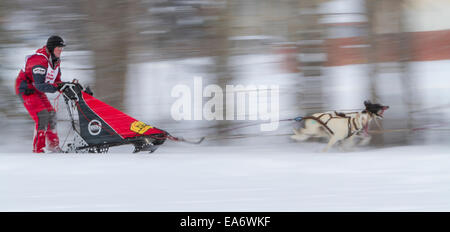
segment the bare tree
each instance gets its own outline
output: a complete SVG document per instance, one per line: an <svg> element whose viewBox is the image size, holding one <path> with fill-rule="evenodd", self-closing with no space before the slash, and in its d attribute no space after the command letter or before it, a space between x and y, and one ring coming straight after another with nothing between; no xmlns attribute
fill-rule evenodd
<svg viewBox="0 0 450 232"><path fill-rule="evenodd" d="M318 8L322 0L298 0L297 16L298 20L298 28L296 32L298 39L297 41L300 53L299 56L303 78L301 81L301 92L298 96L298 100L301 104L303 112L306 114L310 114L314 112L318 112L323 110L322 84L321 77L323 74L321 70L325 62L324 41L324 26L319 22L320 16Z"/></svg>
<svg viewBox="0 0 450 232"><path fill-rule="evenodd" d="M137 0L100 0L94 1L82 0L83 8L89 18L87 26L87 40L94 54L95 76L95 82L94 87L96 95L105 102L119 109L124 110L125 88L128 60L128 51L130 34L129 31L129 17L132 12L133 5L137 4Z"/></svg>
<svg viewBox="0 0 450 232"><path fill-rule="evenodd" d="M15 94L15 90L10 88L8 84L5 81L4 72L0 72L0 113L7 117L16 116L24 117L27 116L18 112L18 107L21 107L21 103L18 98ZM0 1L0 44L10 44L17 43L13 37L4 28L7 23L7 17L9 14L9 9L13 8L16 6L14 2L6 1ZM3 53L3 50L0 46L0 70L4 70L6 67L3 66L7 61L10 57ZM0 123L4 123L4 121L0 122ZM18 74L19 69L16 73Z"/></svg>
<svg viewBox="0 0 450 232"><path fill-rule="evenodd" d="M215 36L213 40L213 44L215 44L215 48L211 50L211 54L214 58L215 62L214 72L216 76L218 85L225 89L225 86L233 80L234 76L230 68L229 62L230 54L230 46L228 38L229 38L231 32L230 21L235 1L228 1L226 6L220 10L219 19L216 23L216 27L214 27L214 32ZM226 112L229 107L234 106L234 102L232 106L228 101L225 101L225 104L223 104L223 109L214 109L217 110L222 110L224 116L223 120L218 121L215 127L215 131L217 134L226 135L230 133L225 129L232 125L232 121L227 120ZM218 140L221 144L225 144L229 141L222 139ZM223 99L226 99L226 94L224 93Z"/></svg>
<svg viewBox="0 0 450 232"><path fill-rule="evenodd" d="M366 9L368 21L368 44L370 45L367 50L367 55L369 67L369 71L371 99L375 101L380 101L379 91L377 88L377 81L381 72L393 72L398 74L402 87L402 102L406 107L406 112L410 112L413 110L412 100L414 93L411 88L411 75L409 66L410 56L410 39L409 35L405 30L405 15L404 0L395 1L383 0L378 1L366 0ZM396 66L388 67L380 65L380 62L389 61L393 57L387 57L385 53L388 48L395 56ZM396 115L400 117L392 120L399 120L405 122L401 119L407 116L406 127L412 128L412 117L411 113L406 113L406 115ZM384 144L384 135L374 137L373 144ZM389 44L385 43L380 43L383 37L390 38ZM404 138L406 138L404 142L408 142L408 136L405 134Z"/></svg>

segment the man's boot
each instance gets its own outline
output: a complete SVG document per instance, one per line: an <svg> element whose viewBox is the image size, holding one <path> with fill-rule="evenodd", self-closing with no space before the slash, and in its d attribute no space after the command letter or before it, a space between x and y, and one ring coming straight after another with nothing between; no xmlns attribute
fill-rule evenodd
<svg viewBox="0 0 450 232"><path fill-rule="evenodd" d="M33 142L33 152L36 153L44 153L44 149L46 145L46 138L45 131L41 130L37 130L39 131L35 132Z"/></svg>
<svg viewBox="0 0 450 232"><path fill-rule="evenodd" d="M46 137L48 145L47 148L48 151L58 153L62 152L61 148L59 146L59 139L56 130L52 130L48 129L46 132Z"/></svg>

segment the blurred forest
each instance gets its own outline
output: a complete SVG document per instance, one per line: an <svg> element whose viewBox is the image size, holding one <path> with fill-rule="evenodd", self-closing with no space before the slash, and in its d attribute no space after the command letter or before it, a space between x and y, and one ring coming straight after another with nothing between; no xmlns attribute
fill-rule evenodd
<svg viewBox="0 0 450 232"><path fill-rule="evenodd" d="M361 104L349 105L350 109L359 108L366 99L392 106L381 126L388 128L416 128L426 121L433 121L433 116L427 115L425 119L414 115L415 111L425 107L418 98L417 82L411 68L413 58L411 33L407 33L408 23L406 15L412 0L359 0L343 1L347 7L333 7L336 1L318 0L89 0L0 0L0 111L1 125L7 127L8 122L25 123L29 126L20 132L28 135L32 122L19 100L14 94L14 79L24 63L24 57L44 45L47 38L53 34L61 35L68 44L63 53L62 74L63 80L81 79L91 85L96 97L133 116L139 116L152 122L179 125L168 118L167 104L171 104L169 87L165 89L169 100L162 100L152 104L136 99L142 107L150 107L154 111L164 112L158 116L141 116L126 97L132 95L133 89L129 85L141 85L146 82L135 82L136 78L146 79L148 86L147 92L157 92L162 86L161 80L176 85L178 78L193 79L190 74L183 75L184 69L173 70L179 76L155 77L161 72L142 75L139 64L167 64L159 62L199 59L208 58L206 64L197 65L202 71L194 71L206 78L208 83L223 86L233 83L245 83L246 63L239 61L240 57L276 57L272 60L264 58L260 63L252 63L252 69L259 70L261 82L268 80L280 73L290 80L285 83L279 81L282 99L291 99L282 103L280 118L290 117L328 110L341 110L340 106L346 107L346 103L335 105L336 99L329 89L335 74L329 67L351 64L365 64L362 74L369 82L350 82L352 87L364 86L367 92L350 98ZM423 139L422 134L404 131L388 135L377 134L372 141L374 145L418 143ZM238 122L225 120L193 125L195 127L218 131ZM379 76L387 74L401 88L389 93L380 88ZM276 62L276 70L265 74L265 69L260 69L266 62ZM336 45L343 38L352 38L357 43ZM149 98L150 102L160 98ZM342 50L346 45L350 49Z"/></svg>

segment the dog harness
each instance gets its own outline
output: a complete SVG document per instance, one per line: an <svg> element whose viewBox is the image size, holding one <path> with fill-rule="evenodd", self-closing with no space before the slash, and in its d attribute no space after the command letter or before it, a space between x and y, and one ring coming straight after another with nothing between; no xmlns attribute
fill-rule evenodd
<svg viewBox="0 0 450 232"><path fill-rule="evenodd" d="M351 112L346 114L344 113L336 112L335 110L334 114L338 116L337 117L332 115L331 113L324 113L318 116L319 117L310 116L304 117L300 120L312 119L319 123L332 135L334 135L334 133L327 125L331 119L336 118L347 118L348 120L348 134L346 138L350 137L361 130L363 128L358 128L357 124L356 123L355 118L350 117L346 115L349 114L360 113L358 112ZM329 117L328 120L324 121L321 120L321 118L326 115L330 116ZM353 123L353 128L356 130L352 130L352 125ZM369 113L370 115L370 112L366 112Z"/></svg>

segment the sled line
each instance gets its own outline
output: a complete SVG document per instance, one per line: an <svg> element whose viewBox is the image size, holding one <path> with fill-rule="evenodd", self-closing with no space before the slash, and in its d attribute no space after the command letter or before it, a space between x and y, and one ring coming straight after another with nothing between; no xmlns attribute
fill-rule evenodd
<svg viewBox="0 0 450 232"><path fill-rule="evenodd" d="M443 105L437 106L426 108L419 109L417 110L409 111L409 113L415 113L424 112L432 110L440 109L445 108L449 108L450 106L450 104L445 104Z"/></svg>
<svg viewBox="0 0 450 232"><path fill-rule="evenodd" d="M212 141L224 139L238 139L256 137L261 137L282 136L289 136L293 134L291 133L280 133L276 134L245 134L225 135L221 136L216 134L207 136L205 137ZM398 132L418 131L429 130L440 130L445 131L450 130L450 128L446 128L426 127L422 127L418 128L404 128L392 129L370 130L367 132L370 134L380 134ZM283 120L279 120L282 121L292 121L296 119L285 119ZM250 126L252 125L247 125ZM233 128L234 129L237 127ZM244 127L239 127L242 128Z"/></svg>
<svg viewBox="0 0 450 232"><path fill-rule="evenodd" d="M430 130L434 130L445 131L450 130L450 128L444 128L426 127L423 127L419 128L407 128L391 129L375 130L369 131L369 133L378 134L388 133L393 132L406 132L410 131L414 132L415 131Z"/></svg>
<svg viewBox="0 0 450 232"><path fill-rule="evenodd" d="M292 133L280 133L278 134L244 134L228 135L224 136L208 137L207 136L208 140L212 141L224 139L238 139L256 137L266 137L285 136L289 136L294 134ZM369 130L368 133L371 134L381 134L395 132L420 131L425 130L441 130L445 131L450 130L450 128L409 128L411 129L405 128L399 128L401 129L397 129L377 130Z"/></svg>

